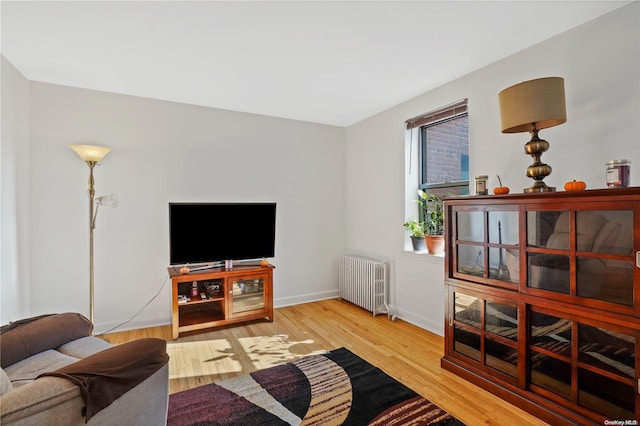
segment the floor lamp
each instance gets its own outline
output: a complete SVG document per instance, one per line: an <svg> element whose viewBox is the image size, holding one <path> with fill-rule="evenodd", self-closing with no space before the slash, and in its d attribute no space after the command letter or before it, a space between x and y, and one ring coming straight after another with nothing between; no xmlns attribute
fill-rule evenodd
<svg viewBox="0 0 640 426"><path fill-rule="evenodd" d="M89 257L90 261L89 274L90 320L93 325L94 322L94 266L93 243L93 232L95 227L94 204L95 192L94 185L93 168L112 150L107 147L88 145L69 145L70 148L75 151L78 155L89 167L90 171L88 184L89 208Z"/></svg>

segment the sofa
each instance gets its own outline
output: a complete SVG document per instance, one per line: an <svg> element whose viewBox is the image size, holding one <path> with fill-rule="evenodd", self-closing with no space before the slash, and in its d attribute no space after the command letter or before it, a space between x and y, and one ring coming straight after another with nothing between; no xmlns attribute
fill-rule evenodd
<svg viewBox="0 0 640 426"><path fill-rule="evenodd" d="M150 338L141 339L120 345L113 345L102 339L93 336L93 324L77 312L41 316L13 322L0 328L0 424L5 425L161 425L166 424L168 401L168 358L165 340Z"/></svg>

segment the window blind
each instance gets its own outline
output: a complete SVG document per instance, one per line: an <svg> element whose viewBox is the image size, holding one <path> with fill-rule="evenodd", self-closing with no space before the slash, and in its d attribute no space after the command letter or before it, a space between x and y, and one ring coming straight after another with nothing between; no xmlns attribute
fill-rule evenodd
<svg viewBox="0 0 640 426"><path fill-rule="evenodd" d="M467 112L467 107L468 99L465 99L458 101L421 115L406 120L406 128L407 130L435 123L443 120L448 119Z"/></svg>

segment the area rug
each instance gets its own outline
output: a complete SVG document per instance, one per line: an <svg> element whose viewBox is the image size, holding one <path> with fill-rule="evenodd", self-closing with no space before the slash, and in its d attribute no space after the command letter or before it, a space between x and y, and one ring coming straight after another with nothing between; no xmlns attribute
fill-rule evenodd
<svg viewBox="0 0 640 426"><path fill-rule="evenodd" d="M345 348L340 348L324 354L308 356L295 361L170 395L169 399L168 426L205 425L229 425L246 426L269 425L408 425L465 426L462 422Z"/></svg>

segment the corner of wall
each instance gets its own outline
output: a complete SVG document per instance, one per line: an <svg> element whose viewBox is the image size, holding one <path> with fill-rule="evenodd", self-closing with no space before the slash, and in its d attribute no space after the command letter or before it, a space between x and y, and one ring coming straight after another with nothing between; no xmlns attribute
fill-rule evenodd
<svg viewBox="0 0 640 426"><path fill-rule="evenodd" d="M0 323L4 324L30 315L29 246L29 81L1 54L1 91L0 113L1 119L0 136L0 183L1 187L0 206L0 228L2 236L0 247L0 276L1 280L0 295Z"/></svg>

